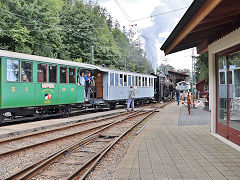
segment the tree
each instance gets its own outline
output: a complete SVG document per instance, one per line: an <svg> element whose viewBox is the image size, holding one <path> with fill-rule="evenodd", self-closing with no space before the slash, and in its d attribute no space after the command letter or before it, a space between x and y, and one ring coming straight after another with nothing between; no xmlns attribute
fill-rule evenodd
<svg viewBox="0 0 240 180"><path fill-rule="evenodd" d="M196 79L197 81L201 79L203 79L207 80L208 83L209 78L208 63L208 52L207 52L203 54L201 54L201 55L197 57L196 68Z"/></svg>
<svg viewBox="0 0 240 180"><path fill-rule="evenodd" d="M105 8L100 7L99 5L90 0L86 3L78 0L9 0L7 1L0 1L1 5L0 13L1 17L0 30L0 46L8 50L30 54L35 54L43 56L75 61L79 62L90 63L91 51L91 47L94 46L94 63L97 65L105 64L107 67L124 69L125 61L127 65L127 70L132 70L138 72L147 73L152 72L151 66L147 59L139 38L134 31L130 30L120 31L120 25L117 21L114 23L113 19Z"/></svg>

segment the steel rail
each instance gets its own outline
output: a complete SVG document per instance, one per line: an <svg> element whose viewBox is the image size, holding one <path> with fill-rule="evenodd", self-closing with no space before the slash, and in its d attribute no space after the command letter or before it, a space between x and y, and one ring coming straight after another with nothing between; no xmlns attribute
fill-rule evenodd
<svg viewBox="0 0 240 180"><path fill-rule="evenodd" d="M126 112L119 114L106 117L102 117L98 119L80 122L72 124L66 125L64 125L60 127L58 127L51 129L39 132L29 133L31 134L22 135L15 137L9 138L2 140L0 140L0 144L7 143L13 141L19 140L24 138L33 137L31 136L41 135L52 132L66 129L71 128L82 125L84 125L94 122L101 122L101 121L113 118L124 115L131 113L129 112Z"/></svg>
<svg viewBox="0 0 240 180"><path fill-rule="evenodd" d="M7 151L0 153L0 157L6 155L7 155L21 151L32 148L37 147L37 146L52 142L59 140L63 140L63 139L71 137L76 135L85 133L89 131L95 130L96 129L101 128L110 124L112 123L105 123L105 124L97 126L83 130L76 132L66 135L55 138L48 140L37 143L22 147L14 149L14 150Z"/></svg>
<svg viewBox="0 0 240 180"><path fill-rule="evenodd" d="M139 120L134 123L134 125L133 125L129 128L123 133L115 140L108 145L104 148L96 155L82 166L78 169L71 175L68 177L67 178L68 180L81 179L79 180L85 179L87 175L91 172L96 165L113 146L124 136L130 131L138 125L143 121L154 113L154 111L147 114L147 115L143 117ZM79 174L82 174L79 179ZM89 166L90 164L90 168Z"/></svg>
<svg viewBox="0 0 240 180"><path fill-rule="evenodd" d="M110 123L106 123L102 125L100 125L93 127L87 129L72 133L65 135L55 138L48 140L33 144L18 148L17 148L13 150L7 151L0 153L0 157L6 155L7 155L21 151L32 148L37 147L37 146L45 144L59 140L63 140L63 139L78 135L79 134L88 133L86 132L94 130L100 128L101 128L108 125L112 123L113 122L108 122Z"/></svg>
<svg viewBox="0 0 240 180"><path fill-rule="evenodd" d="M160 106L156 108L148 114L139 120L118 137L118 138L108 145L103 149L96 155L87 162L73 173L69 176L68 175L67 180L76 180L74 179L84 180L90 172L94 169L97 164L106 154L119 140L133 129L138 125L149 117L154 113L158 112L157 109L164 108L170 102L166 103L165 103ZM82 171L83 172L81 176L79 178L79 173L80 175ZM89 167L87 166L92 165Z"/></svg>
<svg viewBox="0 0 240 180"><path fill-rule="evenodd" d="M80 139L80 140L65 147L58 151L43 159L38 161L31 165L21 170L16 173L11 175L7 178L5 179L27 179L32 177L40 170L45 167L46 164L50 164L59 158L65 153L72 149L74 149L90 141L96 137L98 133L99 133L114 125L123 121L127 119L135 117L147 113L145 112L137 111L139 112L134 112L133 114L129 115L128 116L117 121L113 122L106 126L90 134L85 137Z"/></svg>

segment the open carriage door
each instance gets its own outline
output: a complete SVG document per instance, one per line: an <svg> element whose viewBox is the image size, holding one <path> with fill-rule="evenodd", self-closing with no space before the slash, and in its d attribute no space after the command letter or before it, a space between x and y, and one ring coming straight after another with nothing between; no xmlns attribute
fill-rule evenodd
<svg viewBox="0 0 240 180"><path fill-rule="evenodd" d="M100 71L96 71L96 95L97 99L103 99L103 73Z"/></svg>

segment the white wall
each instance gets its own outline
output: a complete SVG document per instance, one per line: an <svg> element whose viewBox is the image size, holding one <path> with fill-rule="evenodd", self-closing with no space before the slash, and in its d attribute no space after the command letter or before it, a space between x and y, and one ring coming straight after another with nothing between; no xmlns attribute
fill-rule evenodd
<svg viewBox="0 0 240 180"><path fill-rule="evenodd" d="M229 48L234 46L240 44L240 28L235 31L231 33L219 40L213 43L208 47L209 59L209 108L211 111L211 117L210 115L211 120L210 129L211 133L215 133L216 131L216 81L215 58L215 54Z"/></svg>

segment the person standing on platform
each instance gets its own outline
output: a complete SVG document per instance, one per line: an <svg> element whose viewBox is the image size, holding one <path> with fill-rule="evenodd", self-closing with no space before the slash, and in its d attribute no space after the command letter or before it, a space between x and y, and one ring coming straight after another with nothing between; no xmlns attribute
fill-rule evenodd
<svg viewBox="0 0 240 180"><path fill-rule="evenodd" d="M85 85L85 93L86 101L89 101L90 97L90 93L91 83L92 80L91 73L89 72L87 77L83 77L85 78L86 87Z"/></svg>
<svg viewBox="0 0 240 180"><path fill-rule="evenodd" d="M178 104L179 105L180 92L178 88L178 86L176 86L176 96Z"/></svg>
<svg viewBox="0 0 240 180"><path fill-rule="evenodd" d="M134 86L130 86L129 94L128 98L127 111L129 111L130 105L131 103L132 105L132 109L134 112L134 105L135 91L133 87Z"/></svg>

